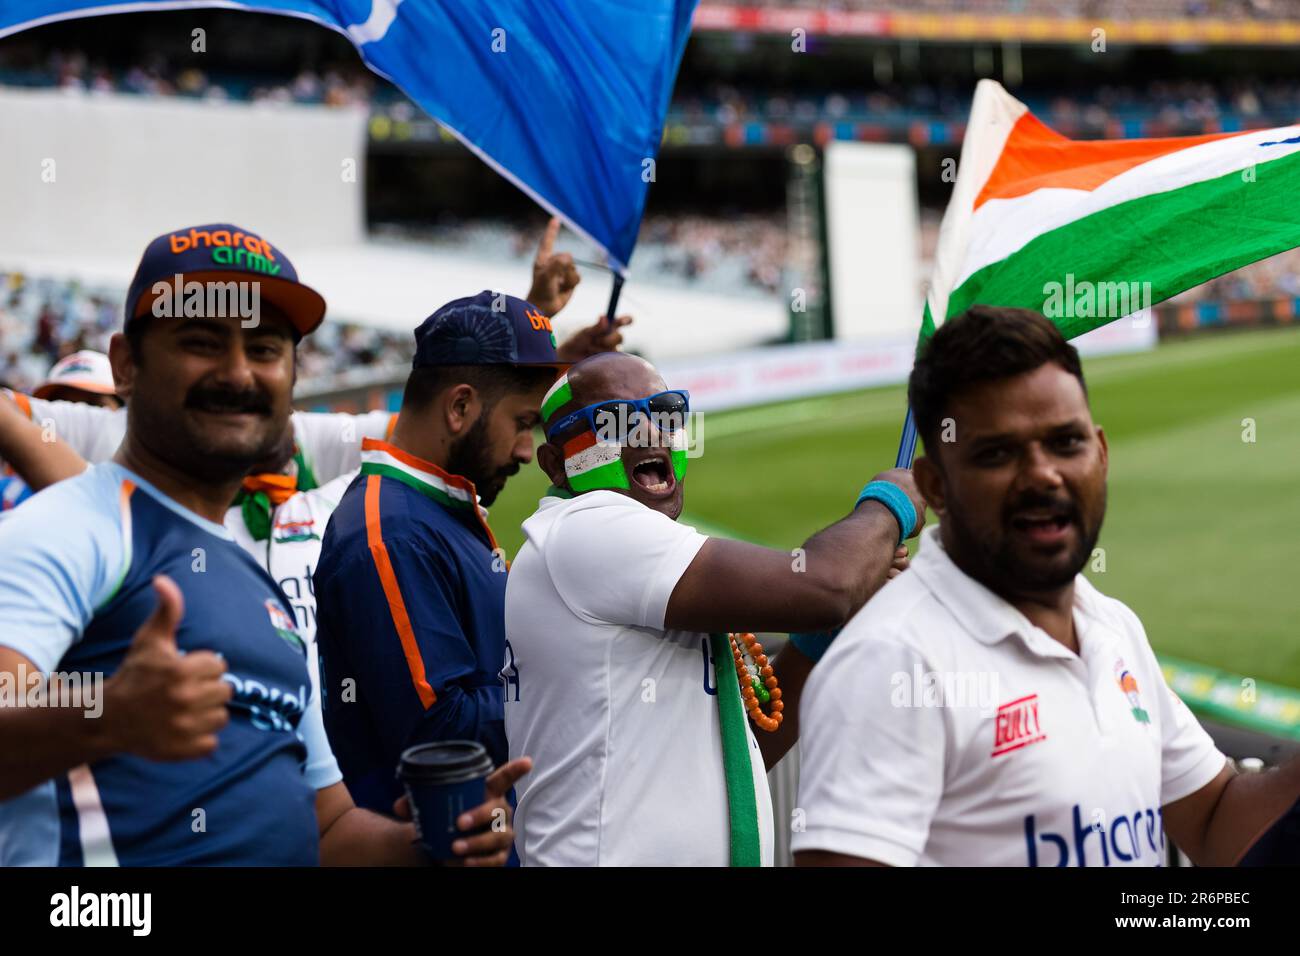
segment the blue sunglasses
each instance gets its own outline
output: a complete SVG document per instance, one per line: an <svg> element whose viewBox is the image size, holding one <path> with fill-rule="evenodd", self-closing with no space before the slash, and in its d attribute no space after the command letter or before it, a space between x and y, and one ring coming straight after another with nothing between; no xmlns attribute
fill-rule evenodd
<svg viewBox="0 0 1300 956"><path fill-rule="evenodd" d="M647 418L662 432L672 433L685 427L689 404L689 393L685 390L670 390L639 399L620 399L594 403L569 413L546 430L548 441L582 421L604 441L623 441L630 430L636 427L634 419Z"/></svg>

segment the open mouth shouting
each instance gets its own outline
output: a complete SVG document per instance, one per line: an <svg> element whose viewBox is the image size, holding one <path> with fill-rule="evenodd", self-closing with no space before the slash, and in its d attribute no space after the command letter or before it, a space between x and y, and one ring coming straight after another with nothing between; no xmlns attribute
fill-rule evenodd
<svg viewBox="0 0 1300 956"><path fill-rule="evenodd" d="M1040 544L1054 544L1063 540L1075 523L1076 515L1074 507L1066 505L1027 508L1014 513L1010 519L1010 527L1016 532L1026 537L1032 542Z"/></svg>
<svg viewBox="0 0 1300 956"><path fill-rule="evenodd" d="M668 449L656 448L639 453L635 459L626 462L630 479L640 490L651 497L660 498L669 497L673 492L677 483Z"/></svg>

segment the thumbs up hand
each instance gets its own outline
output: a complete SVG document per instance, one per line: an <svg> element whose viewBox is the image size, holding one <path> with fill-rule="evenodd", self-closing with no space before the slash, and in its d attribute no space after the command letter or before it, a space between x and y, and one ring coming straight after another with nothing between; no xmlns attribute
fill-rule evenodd
<svg viewBox="0 0 1300 956"><path fill-rule="evenodd" d="M176 633L185 611L180 589L170 578L160 575L152 583L159 602L151 616L140 626L117 672L105 684L104 719L110 722L109 735L118 750L156 760L175 761L198 758L213 753L218 745L217 732L230 720L226 706L234 690L222 677L227 668L221 656L211 651L180 652L176 643Z"/></svg>

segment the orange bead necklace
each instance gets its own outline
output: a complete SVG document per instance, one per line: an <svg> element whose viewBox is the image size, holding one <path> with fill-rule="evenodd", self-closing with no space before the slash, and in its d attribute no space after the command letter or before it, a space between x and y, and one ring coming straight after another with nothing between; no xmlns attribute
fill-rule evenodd
<svg viewBox="0 0 1300 956"><path fill-rule="evenodd" d="M742 703L750 718L758 727L767 732L775 732L782 722L784 705L781 699L782 694L777 679L761 645L752 633L730 634L729 638L742 697ZM761 706L765 703L770 703L770 715L764 713Z"/></svg>

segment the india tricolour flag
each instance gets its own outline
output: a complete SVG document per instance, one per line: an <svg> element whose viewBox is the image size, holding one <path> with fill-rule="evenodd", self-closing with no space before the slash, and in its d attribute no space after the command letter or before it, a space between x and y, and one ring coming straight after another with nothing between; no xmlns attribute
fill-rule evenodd
<svg viewBox="0 0 1300 956"><path fill-rule="evenodd" d="M1025 307L1045 313L1069 339L1237 268L1300 244L1300 126L1175 138L1074 142L1049 129L994 81L982 80L977 87L953 194L943 219L921 337L973 304Z"/></svg>

